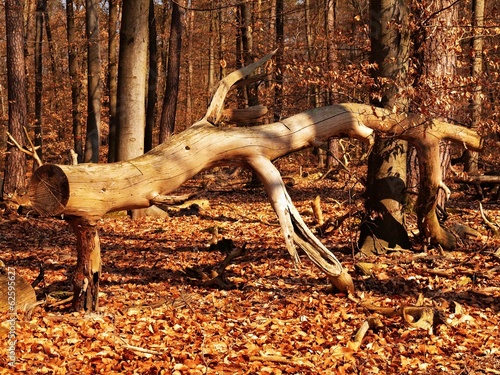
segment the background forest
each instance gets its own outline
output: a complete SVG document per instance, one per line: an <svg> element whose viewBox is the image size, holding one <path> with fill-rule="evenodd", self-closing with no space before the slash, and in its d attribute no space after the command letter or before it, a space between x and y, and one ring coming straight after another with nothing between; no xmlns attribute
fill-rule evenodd
<svg viewBox="0 0 500 375"><path fill-rule="evenodd" d="M148 16L150 41L148 49L149 65L145 108L146 124L146 150L158 144L161 135L165 139L173 130L179 133L204 114L215 84L228 73L280 47L275 61L274 74L247 90L240 89L232 98L234 108L258 104L268 106L267 121L291 115L312 107L344 102L368 103L377 92L369 71L376 66L369 60L370 36L368 1L325 0L228 2L227 1L152 2L153 10ZM98 126L102 133L99 155L101 162L108 160L109 128L114 129L118 116L116 108L120 17L122 8L118 2L94 1L96 13L91 16L99 23L91 38L99 41L98 61L99 82L93 82L94 72L89 74L88 49L86 34L86 10L84 1L67 2L75 11L68 14L65 1L27 1L24 5L27 117L25 125L32 139L38 139L42 133L43 147L39 152L47 162L65 163L67 150L74 148L82 158L89 111L87 103L98 103ZM409 73L412 85L405 94L410 96L410 111L419 112L469 126L477 126L482 134L494 136L498 126L499 42L499 4L494 1L485 0L483 25L474 27L473 1L410 1L411 51ZM0 88L1 147L5 149L8 116L6 44L2 37ZM472 119L472 103L479 89L481 109L479 118ZM483 42L479 68L472 41L479 36ZM100 88L93 100L87 100L88 83ZM5 22L1 21L1 35L5 35ZM172 83L174 74L179 80Z"/></svg>

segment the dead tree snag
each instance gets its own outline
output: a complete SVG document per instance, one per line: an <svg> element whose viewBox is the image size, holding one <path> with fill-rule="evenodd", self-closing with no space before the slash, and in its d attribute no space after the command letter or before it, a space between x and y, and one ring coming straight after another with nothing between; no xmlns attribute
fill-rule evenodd
<svg viewBox="0 0 500 375"><path fill-rule="evenodd" d="M224 163L251 167L260 178L279 219L287 249L294 259L298 261L296 246L303 250L315 265L319 267L339 290L347 292L353 291L352 280L334 255L308 229L290 199L280 174L271 161L292 152L325 142L332 137L353 137L372 144L376 134L385 134L414 142L422 156L421 189L424 195L420 200L419 214L423 220L422 228L428 236L438 241L443 237L433 209L435 205L434 193L442 182L434 148L439 146L437 140L445 138L462 143L475 150L480 148L480 139L475 132L453 125L433 120L428 121L421 115L396 115L389 111L359 104L344 104L312 109L275 123L248 128L219 128L215 126L223 117L225 97L232 85L243 79L272 57L272 53L257 62L230 74L220 83L204 118L149 152L132 160L108 164L44 165L35 172L31 182L29 193L32 205L41 215L64 215L70 219L78 237L79 266L75 279L75 296L81 299L74 308L96 309L99 271L97 266L98 240L96 228L91 224L108 212L150 207L158 197L167 195L201 171ZM91 295L84 296L89 290L91 285ZM85 290L84 285L86 279L89 284Z"/></svg>

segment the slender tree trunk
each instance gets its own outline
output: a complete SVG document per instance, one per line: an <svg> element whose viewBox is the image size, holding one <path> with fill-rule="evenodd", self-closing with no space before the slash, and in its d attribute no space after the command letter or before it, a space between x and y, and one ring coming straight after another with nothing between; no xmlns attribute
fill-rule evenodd
<svg viewBox="0 0 500 375"><path fill-rule="evenodd" d="M189 124L193 123L193 107L192 92L193 84L192 86L193 78L193 72L194 70L192 61L193 47L194 14L196 14L192 11L188 11L186 15L187 19L187 49L186 53L187 57L186 76L186 123Z"/></svg>
<svg viewBox="0 0 500 375"><path fill-rule="evenodd" d="M90 162L97 163L99 159L100 138L101 132L100 116L101 106L101 81L100 77L101 63L99 36L99 21L98 12L99 2L96 0L86 0L86 27L87 47L88 91L87 126L85 147L84 162Z"/></svg>
<svg viewBox="0 0 500 375"><path fill-rule="evenodd" d="M215 85L215 26L216 28L215 21L215 10L210 10L210 20L208 40L208 70L207 91L209 95L211 95Z"/></svg>
<svg viewBox="0 0 500 375"><path fill-rule="evenodd" d="M221 26L225 22L223 18L223 12L219 11L217 15L217 25L218 47L219 67L219 71L218 80L223 79L227 74L226 49L226 39L225 35L222 31ZM222 2L219 0L219 4Z"/></svg>
<svg viewBox="0 0 500 375"><path fill-rule="evenodd" d="M440 0L435 2L426 10L436 14L427 24L421 25L426 31L426 35L424 49L423 53L424 59L421 63L423 67L424 80L429 83L422 86L422 90L428 91L435 86L434 94L443 98L450 95L446 88L453 87L456 77L457 56L454 47L456 43L456 32L453 26L457 24L458 16L458 4L453 0ZM422 104L429 112L445 121L455 117L456 112L456 108L436 104L433 102ZM450 164L450 143L446 141L442 141L440 148L440 161L442 178L445 180ZM447 200L447 194L444 190L440 189L437 199L437 204L444 210ZM440 93L439 87L445 88Z"/></svg>
<svg viewBox="0 0 500 375"><path fill-rule="evenodd" d="M326 56L328 70L331 72L338 72L339 68L336 43L334 39L336 27L337 7L337 0L325 0L326 7L325 16L326 44L327 53ZM330 139L328 142L328 155L326 164L327 168L337 168L339 163L338 161L341 157L339 143L339 139ZM328 92L328 103L331 104L339 103L339 96L334 89ZM336 88L336 84L334 84L333 88Z"/></svg>
<svg viewBox="0 0 500 375"><path fill-rule="evenodd" d="M34 51L35 73L35 115L34 138L34 145L39 148L37 150L38 157L42 160L42 146L43 140L42 131L43 117L42 119L43 104L42 100L43 86L43 44L44 14L47 4L46 0L37 0L35 28L35 47ZM33 168L37 168L35 164Z"/></svg>
<svg viewBox="0 0 500 375"><path fill-rule="evenodd" d="M240 6L241 12L242 18L241 16L242 23L241 27L242 47L242 54L244 65L246 66L250 64L254 61L253 45L252 22L252 12L251 3L242 3ZM259 101L257 93L257 84L251 84L246 86L245 91L246 89L247 106L254 106L259 105Z"/></svg>
<svg viewBox="0 0 500 375"><path fill-rule="evenodd" d="M474 81L473 95L472 97L470 109L471 115L471 128L476 130L481 120L482 104L482 87L480 82L482 73L483 61L483 38L481 34L485 31L483 30L484 22L484 0L473 0L473 27L472 50L472 65L471 74ZM466 151L466 163L465 170L471 174L478 174L478 164L479 154L476 152Z"/></svg>
<svg viewBox="0 0 500 375"><path fill-rule="evenodd" d="M147 58L148 40L148 16L149 0L123 0L122 21L120 35L120 48L118 74L118 87L117 108L118 112L117 155L117 160L121 161L131 159L144 153L145 110L146 78L148 62Z"/></svg>
<svg viewBox="0 0 500 375"><path fill-rule="evenodd" d="M118 76L118 60L119 36L118 32L119 6L119 0L109 0L109 7L108 32L108 77L109 113L108 158L108 162L112 162L116 161L116 153L117 111L117 98Z"/></svg>
<svg viewBox="0 0 500 375"><path fill-rule="evenodd" d="M144 149L146 153L153 148L153 134L156 115L157 94L158 72L158 56L157 41L156 22L154 4L154 0L150 0L149 9L149 65L147 102L146 113L145 142Z"/></svg>
<svg viewBox="0 0 500 375"><path fill-rule="evenodd" d="M162 111L160 127L160 137L159 142L163 144L174 133L179 86L180 64L181 54L182 27L180 6L176 2L172 2L172 17L169 44L169 52L166 85Z"/></svg>
<svg viewBox="0 0 500 375"><path fill-rule="evenodd" d="M403 225L403 216L402 209L405 201L406 177L406 161L407 141L377 138L368 162L368 176L365 206L368 216L361 226L359 245L362 252L368 254L385 252L386 247L398 247L409 248L410 244L407 232ZM406 1L386 0L370 0L370 14L371 62L376 64L377 68L373 70L372 74L380 90L374 94L378 98L371 103L399 113L407 112L407 97L400 94L406 90L406 78L408 66L409 40L408 6Z"/></svg>
<svg viewBox="0 0 500 375"><path fill-rule="evenodd" d="M26 125L27 112L26 91L26 84L24 46L23 11L23 1L10 0L5 2L6 37L7 41L7 70L8 92L9 119L8 126L10 134L22 145L26 143L23 129ZM5 164L4 179L2 191L2 199L11 198L16 195L23 195L26 191L26 155L19 150L13 145L8 145Z"/></svg>
<svg viewBox="0 0 500 375"><path fill-rule="evenodd" d="M276 47L278 50L275 57L275 61L276 65L274 99L275 104L274 113L274 120L279 121L282 116L283 106L283 82L284 63L283 59L284 49L284 0L275 0L276 17L275 26Z"/></svg>
<svg viewBox="0 0 500 375"><path fill-rule="evenodd" d="M78 51L76 46L75 33L75 28L74 5L73 0L67 0L66 3L67 28L68 50L68 62L71 85L72 115L73 147L78 156L78 161L80 164L83 160L83 125L81 109L82 85L78 76L78 59L77 61Z"/></svg>
<svg viewBox="0 0 500 375"><path fill-rule="evenodd" d="M55 57L56 53L54 48L54 44L53 40L52 31L50 24L50 17L47 8L47 0L43 0L45 4L43 14L44 22L46 33L47 42L49 53L50 61L51 63L50 68L51 66L51 71L54 77L56 76L57 67Z"/></svg>

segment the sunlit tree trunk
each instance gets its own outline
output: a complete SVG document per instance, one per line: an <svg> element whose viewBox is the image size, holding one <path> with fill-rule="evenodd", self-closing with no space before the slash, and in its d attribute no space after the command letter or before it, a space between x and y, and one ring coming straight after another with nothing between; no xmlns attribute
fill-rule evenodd
<svg viewBox="0 0 500 375"><path fill-rule="evenodd" d="M117 135L117 161L129 160L144 153L145 109L145 100L148 62L147 58L148 50L148 16L149 0L134 1L130 0L124 0L123 5L120 38L118 74L117 109L118 122Z"/></svg>
<svg viewBox="0 0 500 375"><path fill-rule="evenodd" d="M116 161L116 142L117 120L117 98L118 76L118 59L119 37L118 23L119 15L119 0L109 0L109 7L108 30L108 81L109 111L108 162L112 162Z"/></svg>
<svg viewBox="0 0 500 375"><path fill-rule="evenodd" d="M172 2L172 8L168 46L168 58L165 75L165 94L163 100L162 114L160 128L160 142L167 140L175 132L175 125L177 114L177 106L179 95L181 56L183 30L181 6L180 4Z"/></svg>
<svg viewBox="0 0 500 375"><path fill-rule="evenodd" d="M483 38L482 36L484 24L484 0L473 0L473 20L472 55L472 66L471 73L474 84L473 92L470 109L471 115L471 128L476 130L481 120L482 104L482 87L480 81L482 72L483 60ZM473 174L478 174L478 164L479 154L476 152L466 151L466 164L465 168L468 173Z"/></svg>
<svg viewBox="0 0 500 375"><path fill-rule="evenodd" d="M148 90L147 95L146 120L145 135L145 143L144 147L145 153L153 148L153 134L156 115L157 93L156 94L158 79L158 60L157 37L156 27L155 8L154 0L150 0L149 11L149 63L148 82L147 86Z"/></svg>
<svg viewBox="0 0 500 375"><path fill-rule="evenodd" d="M68 47L68 67L71 84L71 96L72 118L73 146L78 156L78 161L79 163L83 161L83 125L81 107L82 89L82 85L78 75L78 62L77 58L78 54L75 37L75 28L74 5L73 0L66 0L67 31Z"/></svg>
<svg viewBox="0 0 500 375"><path fill-rule="evenodd" d="M180 7L176 2L172 2L172 8L171 25L169 41L168 61L166 83L163 101L163 105L160 123L160 131L159 142L164 143L174 133L180 78L181 47L182 35L182 24Z"/></svg>
<svg viewBox="0 0 500 375"><path fill-rule="evenodd" d="M88 78L87 93L88 101L86 138L85 147L84 162L90 162L97 163L99 160L99 154L101 130L101 117L100 113L101 109L101 81L100 77L101 63L99 36L99 2L96 0L86 0L86 26L87 48L87 74Z"/></svg>
<svg viewBox="0 0 500 375"><path fill-rule="evenodd" d="M325 19L326 41L326 48L327 52L326 57L328 70L332 72L339 72L339 68L337 52L337 46L334 39L336 27L337 7L337 0L325 0ZM339 139L330 139L328 142L328 153L326 166L329 168L334 168L338 166L338 161L341 156L340 154ZM328 91L328 100L329 104L334 104L339 102L339 95L333 90Z"/></svg>
<svg viewBox="0 0 500 375"><path fill-rule="evenodd" d="M433 96L424 95L417 96L414 100L416 108L423 108L434 117L440 118L446 121L455 117L456 109L451 105L452 101L450 92L456 81L456 54L455 50L456 40L456 29L452 26L457 24L458 18L458 4L453 0L437 0L423 10L418 8L414 10L414 19L423 21L412 34L413 44L416 50L413 54L416 68L417 66L414 86L417 92L433 92ZM450 164L450 143L444 140L440 145L441 167L441 172L444 181ZM408 187L413 190L417 187L419 179L417 166L413 163L409 163L408 178ZM438 194L438 205L444 209L447 199L446 192L441 189ZM429 17L429 13L434 16ZM412 149L412 153L417 152Z"/></svg>
<svg viewBox="0 0 500 375"><path fill-rule="evenodd" d="M189 124L193 122L193 101L192 97L193 85L193 71L194 71L192 59L193 49L193 41L194 19L195 12L189 11L186 13L187 23L187 49L186 53L187 57L186 76L186 109L185 113L186 119L186 123Z"/></svg>
<svg viewBox="0 0 500 375"><path fill-rule="evenodd" d="M276 68L274 94L274 102L275 106L274 111L274 120L277 121L281 118L283 109L283 79L284 63L283 59L284 49L284 0L275 0L275 6L276 18L275 25L275 37L276 47L278 50L275 57Z"/></svg>
<svg viewBox="0 0 500 375"><path fill-rule="evenodd" d="M27 112L25 63L24 48L23 1L11 0L5 2L6 37L7 41L7 68L8 102L9 111L8 126L10 134L22 145L26 143L23 129L26 125ZM8 145L5 165L4 178L2 192L2 199L11 198L16 195L23 195L26 191L26 155L19 150L13 145Z"/></svg>
<svg viewBox="0 0 500 375"><path fill-rule="evenodd" d="M43 16L45 29L46 33L47 43L51 65L50 64L52 74L55 76L57 70L55 57L56 53L54 48L54 44L50 22L50 18L49 13L47 7L47 0L44 0L45 4L45 6L43 12Z"/></svg>
<svg viewBox="0 0 500 375"><path fill-rule="evenodd" d="M246 66L252 63L254 59L253 46L252 4L250 3L241 3L239 6L241 16L240 31L242 52L243 66ZM257 84L249 84L244 89L244 96L246 100L245 106L255 106L259 104L259 101L257 93Z"/></svg>
<svg viewBox="0 0 500 375"><path fill-rule="evenodd" d="M311 23L311 0L304 0L304 28L306 47L306 56L305 58L308 63L311 63L314 57L313 48L313 36L315 28ZM318 106L319 104L315 99L315 93L317 89L314 85L308 83L307 88L307 107ZM324 164L324 154L323 157L320 157L320 164Z"/></svg>
<svg viewBox="0 0 500 375"><path fill-rule="evenodd" d="M207 91L209 95L211 95L215 85L215 52L216 22L215 18L216 16L216 11L211 9L210 14L210 20L208 40L208 70Z"/></svg>
<svg viewBox="0 0 500 375"><path fill-rule="evenodd" d="M399 246L403 248L409 248L410 244L407 232L403 225L403 214L402 210L405 199L406 179L406 160L407 142L401 140L377 138L369 159L366 198L365 207L368 215L361 226L359 245L362 252L368 254L384 252L386 248ZM370 62L377 64L372 72L377 88L373 93L372 104L389 109L397 113L405 113L407 109L407 99L405 95L409 53L409 37L408 8L406 1L388 0L370 0L370 28L371 50Z"/></svg>
<svg viewBox="0 0 500 375"><path fill-rule="evenodd" d="M35 46L34 50L35 74L35 115L34 138L34 143L37 148L38 146L37 153L39 158L42 159L42 145L43 141L42 130L43 117L42 119L43 104L42 100L43 86L43 37L44 15L47 4L46 0L39 0L36 7L35 30Z"/></svg>

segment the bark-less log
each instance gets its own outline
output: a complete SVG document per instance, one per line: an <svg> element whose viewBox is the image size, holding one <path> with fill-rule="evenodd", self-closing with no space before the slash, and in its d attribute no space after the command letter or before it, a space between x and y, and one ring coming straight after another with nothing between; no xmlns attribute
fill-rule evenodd
<svg viewBox="0 0 500 375"><path fill-rule="evenodd" d="M389 111L365 105L350 103L312 109L272 124L246 128L219 128L215 126L222 117L224 99L231 86L251 73L271 57L271 54L257 62L230 74L220 84L204 118L189 128L144 155L131 160L111 164L55 165L44 165L33 174L29 193L33 207L42 215L63 215L71 221L77 236L87 236L78 240L79 268L74 281L80 302L74 302L75 307L95 308L96 303L85 304L81 301L96 301L100 267L91 256L98 246L96 231L91 228L94 222L108 212L149 207L201 171L222 164L234 164L247 166L253 169L261 179L280 223L287 248L294 260L298 261L296 246L302 249L315 264L324 271L337 289L353 292L352 280L334 255L308 229L291 201L279 172L272 164L272 160L297 150L316 145L332 137L348 136L372 143L377 132L414 142L420 153L422 162L421 196L419 200L421 231L436 241L450 241L441 228L435 215L435 195L441 183L439 164L438 141L444 138L461 143L474 150L480 149L480 137L474 132L462 127L434 120L428 120L419 115L395 115Z"/></svg>

